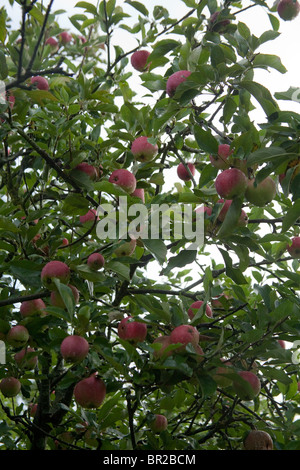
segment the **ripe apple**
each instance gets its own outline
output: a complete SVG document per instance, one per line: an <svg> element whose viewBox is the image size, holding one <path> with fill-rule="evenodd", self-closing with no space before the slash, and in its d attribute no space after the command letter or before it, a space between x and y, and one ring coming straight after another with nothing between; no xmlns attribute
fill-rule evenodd
<svg viewBox="0 0 300 470"><path fill-rule="evenodd" d="M110 182L119 186L125 191L130 194L136 189L136 179L133 173L126 169L117 169L112 172L109 178L109 182Z"/></svg>
<svg viewBox="0 0 300 470"><path fill-rule="evenodd" d="M213 376L213 378L220 387L225 388L231 385L232 383L232 378L228 377L228 374L232 373L232 363L228 360L221 358L221 360L224 364L224 366L218 366Z"/></svg>
<svg viewBox="0 0 300 470"><path fill-rule="evenodd" d="M273 179L269 176L268 176L258 184L255 183L255 178L249 179L247 183L247 188L245 192L245 196L246 200L256 206L261 207L265 206L273 200L276 194L276 185Z"/></svg>
<svg viewBox="0 0 300 470"><path fill-rule="evenodd" d="M212 212L212 208L208 206L203 206L203 205L198 207L194 210L196 211L194 212L207 214L207 216L211 216Z"/></svg>
<svg viewBox="0 0 300 470"><path fill-rule="evenodd" d="M1 380L0 385L0 389L2 393L4 396L9 398L14 397L20 392L21 388L21 383L17 378L13 377L6 377Z"/></svg>
<svg viewBox="0 0 300 470"><path fill-rule="evenodd" d="M90 180L96 180L98 177L98 172L96 168L92 165L91 165L86 162L82 162L78 164L74 169L80 171L84 173L92 179Z"/></svg>
<svg viewBox="0 0 300 470"><path fill-rule="evenodd" d="M84 408L88 409L97 408L101 405L105 398L106 394L106 386L102 379L95 374L94 374L89 377L81 380L77 383L74 389L74 396L75 400L78 404Z"/></svg>
<svg viewBox="0 0 300 470"><path fill-rule="evenodd" d="M26 370L31 370L35 368L38 362L38 356L36 355L36 351L32 348L28 347L21 350L17 352L14 356L14 358L19 367L20 367Z"/></svg>
<svg viewBox="0 0 300 470"><path fill-rule="evenodd" d="M191 180L191 176L189 172L187 170L183 163L180 163L177 167L177 174L180 179L184 181L188 181ZM195 174L195 167L193 163L188 162L187 165L193 177Z"/></svg>
<svg viewBox="0 0 300 470"><path fill-rule="evenodd" d="M97 212L95 209L90 209L87 213L79 217L79 219L80 223L84 224L91 221L95 221L95 219L98 219Z"/></svg>
<svg viewBox="0 0 300 470"><path fill-rule="evenodd" d="M176 72L169 76L167 80L166 86L166 90L167 94L171 97L173 97L175 93L178 86L183 82L190 76L191 72L187 70L181 70Z"/></svg>
<svg viewBox="0 0 300 470"><path fill-rule="evenodd" d="M131 151L134 157L137 161L144 162L152 161L155 156L156 156L158 151L158 147L157 144L154 145L149 142L147 136L138 136L132 143L131 147Z"/></svg>
<svg viewBox="0 0 300 470"><path fill-rule="evenodd" d="M87 340L83 337L78 335L72 335L65 337L60 346L60 351L62 356L66 362L70 363L74 363L81 362L87 355L89 351L89 344Z"/></svg>
<svg viewBox="0 0 300 470"><path fill-rule="evenodd" d="M124 317L120 322L118 326L118 334L121 339L126 340L135 345L139 342L143 342L147 335L147 324L132 320L132 317Z"/></svg>
<svg viewBox="0 0 300 470"><path fill-rule="evenodd" d="M29 404L29 408L30 416L33 417L35 416L38 406L38 404L37 403L33 404L31 404L33 403Z"/></svg>
<svg viewBox="0 0 300 470"><path fill-rule="evenodd" d="M33 76L35 77L31 77L31 84L36 85L37 89L42 90L46 90L46 92L49 88L49 84L47 80L42 76Z"/></svg>
<svg viewBox="0 0 300 470"><path fill-rule="evenodd" d="M194 346L198 346L199 340L199 333L197 329L191 325L179 325L173 329L170 335L170 340L172 344L182 343L183 347L179 349L183 349L186 345L190 343Z"/></svg>
<svg viewBox="0 0 300 470"><path fill-rule="evenodd" d="M280 346L281 347L284 349L286 349L286 344L284 340L279 339L278 342L278 343Z"/></svg>
<svg viewBox="0 0 300 470"><path fill-rule="evenodd" d="M277 11L280 17L281 18L285 21L290 21L294 19L298 16L300 9L300 5L298 1L296 0L280 0L277 6Z"/></svg>
<svg viewBox="0 0 300 470"><path fill-rule="evenodd" d="M159 414L155 414L154 417L154 418L150 425L151 430L156 433L159 433L166 430L168 425L168 421L166 417L163 415Z"/></svg>
<svg viewBox="0 0 300 470"><path fill-rule="evenodd" d="M58 307L64 309L66 308L66 305L61 295L58 291L51 291L50 298L50 302L53 306ZM79 301L79 293L78 289L74 286L70 284L68 284L68 287L71 289L74 299L76 305Z"/></svg>
<svg viewBox="0 0 300 470"><path fill-rule="evenodd" d="M292 242L290 246L288 243L287 248L288 253L289 251L290 256L296 259L299 259L300 257L300 236L295 236L297 237L293 237L291 241Z"/></svg>
<svg viewBox="0 0 300 470"><path fill-rule="evenodd" d="M8 343L13 347L21 347L25 346L29 339L29 333L26 327L22 325L16 325L11 328L8 332L6 338Z"/></svg>
<svg viewBox="0 0 300 470"><path fill-rule="evenodd" d="M154 339L153 343L160 343L161 345L160 349L157 350L155 349L153 354L155 358L160 358L163 356L168 357L172 355L172 351L165 352L165 349L171 344L170 336L166 335L162 335Z"/></svg>
<svg viewBox="0 0 300 470"><path fill-rule="evenodd" d="M226 144L219 144L218 148L218 152L217 155L212 155L212 154L209 156L211 164L215 167L219 169L225 169L229 167L228 158L233 152L234 151L230 149L230 145Z"/></svg>
<svg viewBox="0 0 300 470"><path fill-rule="evenodd" d="M59 33L59 35L58 35L61 41L64 45L72 41L72 36L66 31L62 31L64 32Z"/></svg>
<svg viewBox="0 0 300 470"><path fill-rule="evenodd" d="M190 319L193 319L198 309L200 309L204 302L200 300L198 301L196 301L191 304L189 309L188 310L188 315ZM212 317L213 315L213 313L211 307L207 304L206 306L205 313L207 317Z"/></svg>
<svg viewBox="0 0 300 470"><path fill-rule="evenodd" d="M29 316L40 315L41 315L45 313L46 306L43 300L41 299L36 299L32 300L22 301L20 308L20 313L23 318L25 318Z"/></svg>
<svg viewBox="0 0 300 470"><path fill-rule="evenodd" d="M14 95L10 94L9 94L8 98L8 102L11 110L13 109L15 102L16 99ZM8 150L10 154L10 149L8 149Z"/></svg>
<svg viewBox="0 0 300 470"><path fill-rule="evenodd" d="M217 32L221 33L225 31L227 26L230 24L230 20L228 19L218 20L218 18L221 12L219 11L215 11L211 16L209 20L213 31L217 31Z"/></svg>
<svg viewBox="0 0 300 470"><path fill-rule="evenodd" d="M220 199L216 202L221 203L223 203L223 206L218 216L218 220L221 222L223 222L232 202L232 199L223 200L225 199ZM241 214L238 220L237 226L246 226L248 222L248 216L244 210L242 208L241 210Z"/></svg>
<svg viewBox="0 0 300 470"><path fill-rule="evenodd" d="M124 256L130 256L134 253L136 246L136 240L134 239L129 240L131 241L121 241L121 242L120 246L117 247L114 252L117 257Z"/></svg>
<svg viewBox="0 0 300 470"><path fill-rule="evenodd" d="M55 260L47 263L43 268L41 274L41 278L43 285L49 289L53 290L57 290L53 279L58 279L61 283L66 284L69 282L71 274L69 267L65 263L60 261Z"/></svg>
<svg viewBox="0 0 300 470"><path fill-rule="evenodd" d="M45 42L45 44L50 46L53 52L56 52L59 48L59 44L56 38L52 37L49 37Z"/></svg>
<svg viewBox="0 0 300 470"><path fill-rule="evenodd" d="M211 303L212 307L217 308L223 308L222 302L219 300L223 298L227 300L229 299L229 296L225 294L222 294L218 296L211 299Z"/></svg>
<svg viewBox="0 0 300 470"><path fill-rule="evenodd" d="M95 252L97 253L93 253L90 255L89 256L87 260L87 264L93 271L97 271L104 266L105 262L105 260L102 254Z"/></svg>
<svg viewBox="0 0 300 470"><path fill-rule="evenodd" d="M142 72L146 71L150 64L147 64L147 60L150 54L151 53L145 50L140 50L135 52L134 52L131 57L131 64L137 71Z"/></svg>
<svg viewBox="0 0 300 470"><path fill-rule="evenodd" d="M232 199L236 196L241 196L245 193L247 186L247 179L244 173L240 170L236 168L230 168L222 171L217 177L215 181L215 187L217 192L222 198L227 199Z"/></svg>
<svg viewBox="0 0 300 470"><path fill-rule="evenodd" d="M132 194L131 192L131 196L133 196L137 197L141 199L144 204L145 200L145 195L144 188L136 188L135 191L134 190Z"/></svg>
<svg viewBox="0 0 300 470"><path fill-rule="evenodd" d="M233 387L235 391L240 398L244 400L251 400L255 398L260 392L261 388L261 384L259 378L253 372L249 371L239 371L238 374L243 381L233 381Z"/></svg>
<svg viewBox="0 0 300 470"><path fill-rule="evenodd" d="M244 440L244 446L245 450L273 450L273 441L271 437L267 432L260 430L251 430L248 434Z"/></svg>

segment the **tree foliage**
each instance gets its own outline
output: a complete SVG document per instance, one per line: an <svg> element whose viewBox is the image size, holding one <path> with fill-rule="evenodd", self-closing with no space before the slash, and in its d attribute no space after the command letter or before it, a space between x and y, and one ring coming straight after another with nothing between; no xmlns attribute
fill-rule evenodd
<svg viewBox="0 0 300 470"><path fill-rule="evenodd" d="M276 449L300 449L297 343L300 331L299 260L286 250L299 231L299 155L300 117L296 112L281 110L280 101L295 101L296 88L272 95L267 86L255 80L255 69L274 69L284 74L285 68L279 56L259 51L269 41L269 51L280 32L280 19L275 8L262 1L242 2L181 0L187 11L180 19L161 5L148 10L147 2L103 0L97 4L77 2L78 13L70 18L73 28L70 42L63 43L59 18L63 10L53 11L53 1L9 1L21 14L20 29L14 30L5 8L0 9L0 75L6 89L1 101L0 266L0 335L5 344L6 360L0 367L0 378L17 377L22 390L12 399L1 394L1 449L202 450L239 450L251 428L269 432ZM118 239L97 238L97 217L82 224L80 217L108 202L118 208L119 198L126 195L128 207L141 201L108 180L113 171L121 168L130 170L145 193L145 206L151 219L153 204L207 206L212 210L204 216L204 245L189 251L190 240L173 238L139 239L132 254L117 256ZM218 218L223 205L214 183L221 171L210 163L210 155L217 155L220 143L229 145L233 152L229 165L243 169L246 178L254 177L256 185L269 176L277 185L273 201L261 206L250 203L244 195L235 198L223 222ZM74 388L79 381L95 373L105 382L106 396L100 407L87 409L74 400ZM72 272L69 284L55 281L64 304L55 306L41 278L42 268L52 260L64 262ZM14 358L23 347L8 342L8 332L16 325L26 326L30 337L25 347L32 347L39 361L32 370ZM196 346L191 343L178 351L178 345L169 345L165 354L160 354L159 336L168 336L179 325L194 325L200 336ZM70 365L61 357L60 344L70 334L82 335L89 343L89 354L81 361ZM118 324L126 316L147 326L147 336L138 343L119 338ZM268 15L271 27L257 38L239 16L247 8L255 8L259 15ZM134 160L131 143L141 134L159 147L156 157L147 163ZM244 399L236 392L238 385L247 389L238 372L251 371L260 379L261 389L257 397ZM181 69L192 72L171 97L166 93L167 78ZM20 307L23 301L42 299L46 306L43 314L22 316ZM130 63L131 55L142 48L150 53L145 71L139 73ZM176 168L180 163L193 162L196 170L192 179L184 182L177 177ZM168 428L159 433L150 430L155 414L167 416ZM86 259L94 252L101 253L106 262L100 270L91 269ZM94 180L77 168L84 161L98 169ZM34 76L46 78L50 89L38 89L30 80ZM215 373L225 359L231 362L224 381ZM113 40L122 32L135 44L131 47ZM187 314L192 302L204 301L192 319ZM252 117L255 109L263 110L265 118L258 124ZM75 286L80 296L76 302L69 285ZM244 209L247 223L237 223ZM205 314L205 305L212 307L212 316ZM57 46L46 43L48 38L56 38ZM210 20L219 11L216 23Z"/></svg>

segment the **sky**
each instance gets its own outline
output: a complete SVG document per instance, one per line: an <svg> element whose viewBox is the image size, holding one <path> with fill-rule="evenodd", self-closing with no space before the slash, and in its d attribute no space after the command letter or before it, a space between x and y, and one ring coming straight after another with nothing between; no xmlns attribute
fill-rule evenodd
<svg viewBox="0 0 300 470"><path fill-rule="evenodd" d="M263 53L274 54L278 55L287 71L284 75L275 70L271 69L268 71L256 71L255 80L267 87L273 93L276 91L285 91L291 86L300 88L299 73L300 14L295 20L286 22L282 21L279 30L281 34L278 38L261 46L258 51ZM254 35L259 36L265 31L272 28L266 11L260 7L253 7L238 15L238 20L246 23ZM63 8L67 12L59 17L59 23L61 27L79 34L67 17L83 12L82 8L76 8L77 0L54 0L53 10L59 10ZM188 10L186 6L179 0L147 0L147 2L143 2L151 13L155 4L160 4L169 10L171 17L178 19L182 17ZM136 40L123 30L118 28L112 39L113 44L120 44L125 51L131 49L137 45ZM20 9L19 5L15 6L11 8L8 0L0 0L0 6L4 5L13 21L13 27L17 29L20 19ZM280 101L280 106L284 109L293 110L300 113L300 103ZM123 6L123 10L133 15L137 12L122 0L117 0L117 5ZM254 119L258 122L264 121L265 117L263 112L259 107L255 112ZM168 180L169 184L173 185L172 177L168 173ZM248 1L243 1L243 6L247 6L253 2ZM87 0L96 6L97 0ZM151 271L157 272L157 266L154 265ZM178 181L174 169L173 175L174 179ZM48 5L48 0L44 0L44 4ZM128 20L134 23L135 19ZM274 2L270 1L269 6ZM207 9L203 11L207 14ZM136 87L139 81L136 81Z"/></svg>

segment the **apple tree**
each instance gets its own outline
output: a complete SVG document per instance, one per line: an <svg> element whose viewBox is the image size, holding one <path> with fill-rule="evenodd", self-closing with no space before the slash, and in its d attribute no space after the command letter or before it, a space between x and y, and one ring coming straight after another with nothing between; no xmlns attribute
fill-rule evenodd
<svg viewBox="0 0 300 470"><path fill-rule="evenodd" d="M53 0L8 0L15 13L19 12L20 25L13 25L8 7L0 9L1 146L0 151L0 337L1 343L0 386L0 449L16 450L187 450L300 449L298 338L300 331L299 269L300 165L300 116L294 111L282 110L282 103L296 102L300 91L295 87L274 94L255 77L258 70L286 71L283 61L271 51L284 21L298 21L299 3L293 0L282 0L273 5L261 0L246 1L181 0L182 15L161 5L150 7L147 2L106 0L78 3L68 29L61 25L62 10L55 10ZM190 209L190 224L196 235L202 220L201 243L192 245L188 235L176 236L179 217L186 208ZM244 13L255 10L269 25L260 36L253 34ZM158 206L166 223L144 237L143 227L153 225ZM126 228L137 220L141 231L133 236ZM145 215L143 219L137 217L136 207ZM127 212L119 210L125 200ZM258 110L264 118L254 119Z"/></svg>

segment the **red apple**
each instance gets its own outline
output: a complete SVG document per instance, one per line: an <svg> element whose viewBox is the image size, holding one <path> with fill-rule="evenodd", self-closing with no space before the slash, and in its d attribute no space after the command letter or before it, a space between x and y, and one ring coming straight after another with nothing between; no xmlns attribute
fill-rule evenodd
<svg viewBox="0 0 300 470"><path fill-rule="evenodd" d="M213 378L217 383L220 387L225 388L231 385L232 383L232 378L227 375L232 373L232 363L228 360L221 358L221 360L224 364L224 366L218 366L213 376Z"/></svg>
<svg viewBox="0 0 300 470"><path fill-rule="evenodd" d="M217 168L220 169L225 169L229 167L228 158L232 153L234 151L230 149L230 145L226 144L220 144L218 147L218 151L217 155L212 155L212 153L209 157L212 165Z"/></svg>
<svg viewBox="0 0 300 470"><path fill-rule="evenodd" d="M156 350L155 348L154 354L153 352L155 358L160 358L163 356L170 357L168 356L172 355L172 351L165 352L165 349L171 344L170 336L166 335L162 335L154 339L153 343L160 343L161 345L160 349Z"/></svg>
<svg viewBox="0 0 300 470"><path fill-rule="evenodd" d="M117 169L112 172L109 178L109 182L110 182L119 186L126 192L131 194L136 188L136 179L133 173L126 169Z"/></svg>
<svg viewBox="0 0 300 470"><path fill-rule="evenodd" d="M286 344L284 340L280 340L279 338L278 343L283 349L286 349Z"/></svg>
<svg viewBox="0 0 300 470"><path fill-rule="evenodd" d="M245 193L247 186L247 179L244 173L240 170L236 168L230 168L222 171L217 177L215 181L215 187L217 192L222 198L227 199L232 199L236 196L241 196Z"/></svg>
<svg viewBox="0 0 300 470"><path fill-rule="evenodd" d="M75 400L78 404L84 408L88 409L97 408L102 404L105 398L106 394L106 388L105 384L102 379L95 374L94 374L89 377L81 380L77 383L74 389L74 396Z"/></svg>
<svg viewBox="0 0 300 470"><path fill-rule="evenodd" d="M22 325L16 325L11 328L8 332L6 336L7 342L13 347L21 347L25 346L29 339L29 333L26 327Z"/></svg>
<svg viewBox="0 0 300 470"><path fill-rule="evenodd" d="M200 300L201 301L196 301L191 304L189 309L188 310L188 315L190 319L193 319L198 309L200 309L204 302ZM213 313L211 307L207 304L206 306L205 313L207 317L212 317L213 315Z"/></svg>
<svg viewBox="0 0 300 470"><path fill-rule="evenodd" d="M229 296L225 294L222 294L218 296L211 299L211 304L213 308L223 308L222 301L221 303L220 299L223 298L227 300L229 299Z"/></svg>
<svg viewBox="0 0 300 470"><path fill-rule="evenodd" d="M217 32L221 33L225 31L227 26L230 24L230 20L228 19L219 20L218 18L221 12L220 11L216 11L211 15L210 20L209 19L213 31L217 31Z"/></svg>
<svg viewBox="0 0 300 470"><path fill-rule="evenodd" d="M147 335L147 324L132 320L132 317L126 317L121 320L118 326L118 334L121 339L129 341L133 344L137 344L139 342L143 342Z"/></svg>
<svg viewBox="0 0 300 470"><path fill-rule="evenodd" d="M260 430L251 430L243 441L245 450L273 450L273 441L271 437L267 432Z"/></svg>
<svg viewBox="0 0 300 470"><path fill-rule="evenodd" d="M239 371L238 374L243 381L233 381L233 387L235 391L240 398L244 400L251 400L255 398L260 392L261 388L261 384L259 378L253 372L249 371Z"/></svg>
<svg viewBox="0 0 300 470"><path fill-rule="evenodd" d="M37 403L33 404L31 404L33 403L29 404L30 416L33 417L35 416L37 409L38 405Z"/></svg>
<svg viewBox="0 0 300 470"><path fill-rule="evenodd" d="M300 236L297 236L292 238L290 246L288 243L287 248L287 250L291 257L295 258L296 259L300 259Z"/></svg>
<svg viewBox="0 0 300 470"><path fill-rule="evenodd" d="M117 257L124 256L130 256L134 253L136 246L136 240L134 239L129 240L131 241L121 241L120 246L117 247L114 252Z"/></svg>
<svg viewBox="0 0 300 470"><path fill-rule="evenodd" d="M4 396L9 398L14 397L20 392L21 388L21 384L19 380L17 378L13 377L6 377L1 380L0 385L0 389L2 393Z"/></svg>
<svg viewBox="0 0 300 470"><path fill-rule="evenodd" d="M62 243L61 247L62 246L68 246L69 244L69 240L67 238L63 238Z"/></svg>
<svg viewBox="0 0 300 470"><path fill-rule="evenodd" d="M95 221L95 219L98 219L97 212L95 209L90 209L87 213L79 217L79 219L80 223L84 224L91 221Z"/></svg>
<svg viewBox="0 0 300 470"><path fill-rule="evenodd" d="M256 206L261 207L265 206L273 200L276 194L276 185L273 179L269 176L256 185L255 178L249 179L247 183L247 188L245 192L245 196L246 200Z"/></svg>
<svg viewBox="0 0 300 470"><path fill-rule="evenodd" d="M66 31L62 31L64 32L59 33L59 35L58 35L61 41L64 45L72 41L72 36Z"/></svg>
<svg viewBox="0 0 300 470"><path fill-rule="evenodd" d="M92 165L91 165L86 162L82 162L78 164L74 169L82 172L89 176L91 179L92 180L96 180L98 177L98 172L96 168Z"/></svg>
<svg viewBox="0 0 300 470"><path fill-rule="evenodd" d="M14 358L19 367L20 367L26 370L31 370L35 368L38 362L38 356L36 355L36 351L32 348L28 347L21 350L14 355Z"/></svg>
<svg viewBox="0 0 300 470"><path fill-rule="evenodd" d="M72 335L65 337L60 346L60 351L62 356L66 362L71 363L75 363L80 362L85 359L89 351L89 344L87 340L83 337L78 335Z"/></svg>
<svg viewBox="0 0 300 470"><path fill-rule="evenodd" d="M45 44L50 46L53 51L57 51L59 48L59 44L56 38L52 37L49 37L45 42Z"/></svg>
<svg viewBox="0 0 300 470"><path fill-rule="evenodd" d="M278 4L277 5L277 11L280 17L281 18L285 21L290 21L294 19L298 16L300 9L300 5L298 1L296 0L280 0Z"/></svg>
<svg viewBox="0 0 300 470"><path fill-rule="evenodd" d="M145 200L145 196L144 189L142 188L136 188L135 191L134 190L132 194L131 192L131 196L133 196L137 197L141 199L144 204Z"/></svg>
<svg viewBox="0 0 300 470"><path fill-rule="evenodd" d="M71 274L69 267L65 263L60 261L55 260L47 263L43 268L41 274L41 278L43 285L49 289L53 290L57 290L54 281L57 278L61 283L66 284L69 282Z"/></svg>
<svg viewBox="0 0 300 470"><path fill-rule="evenodd" d="M167 418L163 415L159 414L155 414L154 417L154 418L150 425L151 430L156 433L159 433L167 429L168 423L168 422Z"/></svg>
<svg viewBox="0 0 300 470"><path fill-rule="evenodd" d="M199 340L199 333L197 329L191 325L181 325L176 327L175 327L172 331L170 335L170 340L172 344L182 343L183 347L184 348L187 344L191 343L194 347L198 346Z"/></svg>
<svg viewBox="0 0 300 470"><path fill-rule="evenodd" d="M218 220L221 222L223 222L228 211L232 203L232 199L226 199L228 200L220 199L216 202L221 203L223 203L223 206L218 216ZM239 226L243 226L247 225L248 221L248 216L244 210L242 208L240 217L239 217L237 225Z"/></svg>
<svg viewBox="0 0 300 470"><path fill-rule="evenodd" d="M148 141L148 137L144 136L140 136L135 139L132 143L131 147L131 151L134 157L137 161L143 162L147 162L153 160L153 158L157 155L158 149L158 148L157 144L154 145L149 142Z"/></svg>
<svg viewBox="0 0 300 470"><path fill-rule="evenodd" d="M178 86L183 82L190 76L191 72L187 70L181 70L176 72L169 76L167 80L166 89L167 94L171 97L173 97L175 93Z"/></svg>
<svg viewBox="0 0 300 470"><path fill-rule="evenodd" d="M105 260L102 254L98 253L93 253L88 257L87 262L88 265L92 270L97 271L104 266L105 262Z"/></svg>
<svg viewBox="0 0 300 470"><path fill-rule="evenodd" d="M200 206L195 209L195 212L200 213L204 213L205 215L205 213L209 216L211 216L212 212L212 208L208 206Z"/></svg>
<svg viewBox="0 0 300 470"><path fill-rule="evenodd" d="M25 318L29 316L40 315L41 315L47 312L45 312L46 306L43 300L41 299L36 299L32 300L22 301L20 308L20 313L23 318Z"/></svg>
<svg viewBox="0 0 300 470"><path fill-rule="evenodd" d="M192 179L191 174L193 177L195 174L195 167L193 163L188 162L187 164L186 164L190 171L190 174L188 171L184 165L183 163L180 163L177 168L177 174L180 179L184 181L188 181Z"/></svg>
<svg viewBox="0 0 300 470"><path fill-rule="evenodd" d="M134 52L131 57L131 64L137 71L142 72L146 71L150 64L147 64L147 60L150 54L151 53L145 50L140 50L135 52Z"/></svg>
<svg viewBox="0 0 300 470"><path fill-rule="evenodd" d="M37 89L42 90L46 90L46 92L49 88L49 84L47 80L42 76L33 76L35 77L31 77L31 84L36 85Z"/></svg>
<svg viewBox="0 0 300 470"><path fill-rule="evenodd" d="M50 301L53 306L65 309L66 307L66 305L61 295L58 291L51 291L50 297ZM78 289L74 286L70 284L68 284L68 287L71 289L74 299L76 305L79 301L79 293Z"/></svg>

